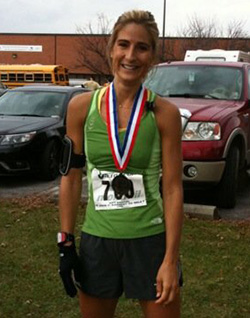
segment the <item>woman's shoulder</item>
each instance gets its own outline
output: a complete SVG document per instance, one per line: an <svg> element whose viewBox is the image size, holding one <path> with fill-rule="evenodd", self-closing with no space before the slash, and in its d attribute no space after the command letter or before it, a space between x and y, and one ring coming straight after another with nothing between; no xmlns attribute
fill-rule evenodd
<svg viewBox="0 0 250 318"><path fill-rule="evenodd" d="M71 99L69 103L69 107L71 108L78 109L76 108L87 106L91 101L91 97L92 99L93 92L83 92L85 93L78 94Z"/></svg>
<svg viewBox="0 0 250 318"><path fill-rule="evenodd" d="M160 126L160 127L165 128L169 127L178 126L181 121L181 117L180 112L177 106L176 105L165 98L161 97L157 95L155 101L155 114L157 121Z"/></svg>
<svg viewBox="0 0 250 318"><path fill-rule="evenodd" d="M160 113L161 114L165 114L165 113L171 116L180 116L180 113L178 108L175 104L171 102L167 99L156 95L155 102L155 107L156 111Z"/></svg>
<svg viewBox="0 0 250 318"><path fill-rule="evenodd" d="M80 115L81 113L84 117L87 114L91 101L93 94L93 92L84 92L73 97L70 101L68 105L68 111L69 113L78 114Z"/></svg>

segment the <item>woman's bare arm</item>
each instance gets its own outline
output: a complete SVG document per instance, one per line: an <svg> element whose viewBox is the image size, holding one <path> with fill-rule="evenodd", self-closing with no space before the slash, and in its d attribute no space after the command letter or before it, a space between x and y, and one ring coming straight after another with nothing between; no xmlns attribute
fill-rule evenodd
<svg viewBox="0 0 250 318"><path fill-rule="evenodd" d="M178 108L174 105L163 99L158 97L156 101L156 108L155 113L157 122L161 137L162 151L162 191L166 230L166 254L162 265L158 273L157 291L159 292L159 298L157 302L162 303L167 303L173 300L178 290L178 280L177 267L183 220L183 201L182 178L182 156L181 139L182 131L180 114Z"/></svg>
<svg viewBox="0 0 250 318"><path fill-rule="evenodd" d="M66 176L62 176L60 185L59 206L61 227L61 231L69 233L74 233L75 224L76 220L77 212L81 196L82 186L82 169L71 168L69 172ZM73 150L75 154L82 154L84 150L83 148L84 126L85 121L90 103L91 97L91 93L84 93L73 98L70 102L68 108L66 123L66 135L72 140L73 144Z"/></svg>

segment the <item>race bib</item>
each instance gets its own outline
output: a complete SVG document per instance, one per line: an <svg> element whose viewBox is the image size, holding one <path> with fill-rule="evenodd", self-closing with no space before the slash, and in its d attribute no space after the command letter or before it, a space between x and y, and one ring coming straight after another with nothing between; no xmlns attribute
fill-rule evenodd
<svg viewBox="0 0 250 318"><path fill-rule="evenodd" d="M91 175L92 179L93 191L93 195L95 207L96 210L110 210L126 208L131 208L143 206L147 204L145 195L145 191L143 181L143 176L139 174L122 174L118 172L102 171L96 170L98 169L93 169Z"/></svg>

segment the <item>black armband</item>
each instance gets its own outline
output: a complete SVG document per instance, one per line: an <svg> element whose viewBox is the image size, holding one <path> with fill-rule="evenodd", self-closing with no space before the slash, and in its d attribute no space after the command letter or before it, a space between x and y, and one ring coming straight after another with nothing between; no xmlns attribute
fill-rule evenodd
<svg viewBox="0 0 250 318"><path fill-rule="evenodd" d="M71 139L69 137L65 136L63 140L63 144L60 159L59 170L62 175L67 175L70 169L73 168L84 168L86 159L84 154L79 155L74 153L73 150L73 143Z"/></svg>

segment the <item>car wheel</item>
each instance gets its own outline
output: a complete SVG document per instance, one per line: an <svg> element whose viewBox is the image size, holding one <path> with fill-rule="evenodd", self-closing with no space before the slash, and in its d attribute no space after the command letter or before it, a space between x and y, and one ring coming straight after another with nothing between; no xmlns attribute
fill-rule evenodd
<svg viewBox="0 0 250 318"><path fill-rule="evenodd" d="M51 181L55 179L59 174L59 154L60 148L58 143L54 140L53 140L48 143L42 156L41 163L41 173L40 178L47 181Z"/></svg>
<svg viewBox="0 0 250 318"><path fill-rule="evenodd" d="M240 155L239 150L237 146L232 146L230 150L226 159L226 164L222 179L218 186L216 188L216 199L217 207L224 208L232 208L234 207L236 203L236 199L238 183L239 169Z"/></svg>

